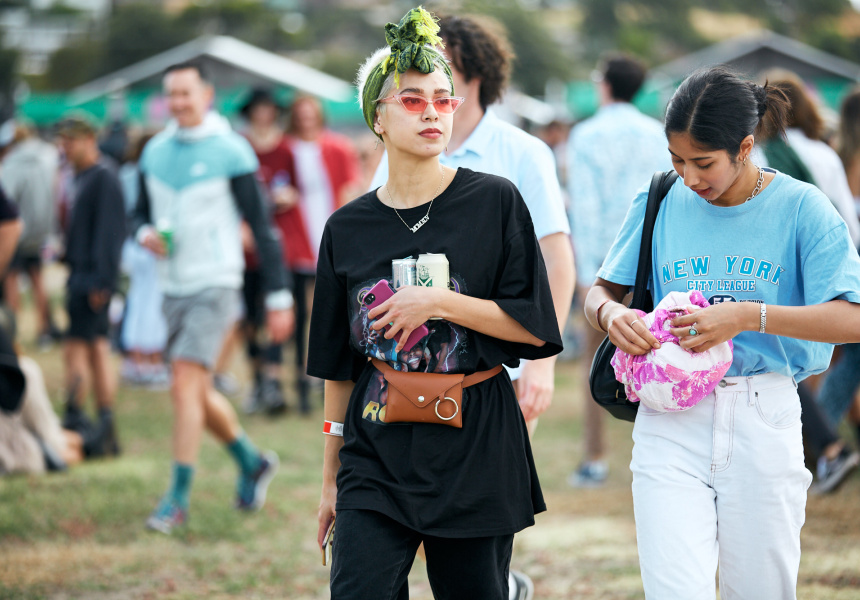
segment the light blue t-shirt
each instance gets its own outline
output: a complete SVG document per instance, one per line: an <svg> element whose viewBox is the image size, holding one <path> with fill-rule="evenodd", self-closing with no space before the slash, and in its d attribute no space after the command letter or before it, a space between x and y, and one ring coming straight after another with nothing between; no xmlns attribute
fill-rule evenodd
<svg viewBox="0 0 860 600"><path fill-rule="evenodd" d="M860 304L860 259L850 240L847 227L830 202L816 187L777 172L775 178L758 196L746 203L728 208L711 205L677 180L662 204L655 225L652 247L653 263L651 282L655 305L671 291L683 292L698 289L711 304L730 301L745 301L786 306L814 305L837 299ZM801 379L823 371L829 366L833 345L747 331L734 338L734 359L727 376L747 376L773 372ZM647 197L647 186L635 198L622 227L597 276L620 285L634 285Z"/></svg>

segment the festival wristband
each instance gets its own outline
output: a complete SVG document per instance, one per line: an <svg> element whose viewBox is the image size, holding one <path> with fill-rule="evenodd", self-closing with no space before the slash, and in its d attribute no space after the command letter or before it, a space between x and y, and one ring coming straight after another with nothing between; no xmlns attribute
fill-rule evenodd
<svg viewBox="0 0 860 600"><path fill-rule="evenodd" d="M343 437L343 423L328 421L324 421L323 433L327 435Z"/></svg>
<svg viewBox="0 0 860 600"><path fill-rule="evenodd" d="M766 326L767 312L767 305L764 303L760 303L760 326L759 333L765 333Z"/></svg>

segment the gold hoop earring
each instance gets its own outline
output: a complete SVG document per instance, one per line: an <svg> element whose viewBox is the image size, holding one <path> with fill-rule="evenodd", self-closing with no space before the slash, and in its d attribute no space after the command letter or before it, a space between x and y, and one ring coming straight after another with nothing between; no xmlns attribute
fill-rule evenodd
<svg viewBox="0 0 860 600"><path fill-rule="evenodd" d="M746 165L747 159L747 158L746 156L743 160L743 164Z"/></svg>

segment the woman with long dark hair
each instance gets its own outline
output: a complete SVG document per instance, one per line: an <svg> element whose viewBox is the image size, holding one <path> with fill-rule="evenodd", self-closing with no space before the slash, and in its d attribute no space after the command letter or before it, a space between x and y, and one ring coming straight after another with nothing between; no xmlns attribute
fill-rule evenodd
<svg viewBox="0 0 860 600"><path fill-rule="evenodd" d="M713 393L683 412L658 413L641 406L634 426L633 495L642 576L647 598L713 599L718 564L722 600L758 598L795 598L806 497L811 475L804 465L797 381L827 368L834 343L860 341L860 263L844 222L819 189L772 170L759 169L748 156L763 125L783 132L788 104L782 91L743 80L720 66L694 73L681 84L667 107L665 129L672 161L680 177L661 205L654 231L651 289L656 304L671 291L701 290L710 305L674 319L671 331L688 351L703 352L731 338L734 342L734 363ZM635 278L647 193L638 195L586 301L586 318L625 352L641 356L660 345L634 312L620 303Z"/></svg>

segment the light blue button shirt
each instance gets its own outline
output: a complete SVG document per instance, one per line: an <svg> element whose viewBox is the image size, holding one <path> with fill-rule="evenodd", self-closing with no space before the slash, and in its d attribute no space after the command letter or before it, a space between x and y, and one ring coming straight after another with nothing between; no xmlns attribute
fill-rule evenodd
<svg viewBox="0 0 860 600"><path fill-rule="evenodd" d="M634 198L641 187L649 182L655 171L672 170L671 160L662 126L658 121L643 114L631 104L619 102L604 106L592 117L575 126L571 132L568 149L568 189L570 196L570 217L573 233L578 282L582 285L592 285Z"/></svg>

